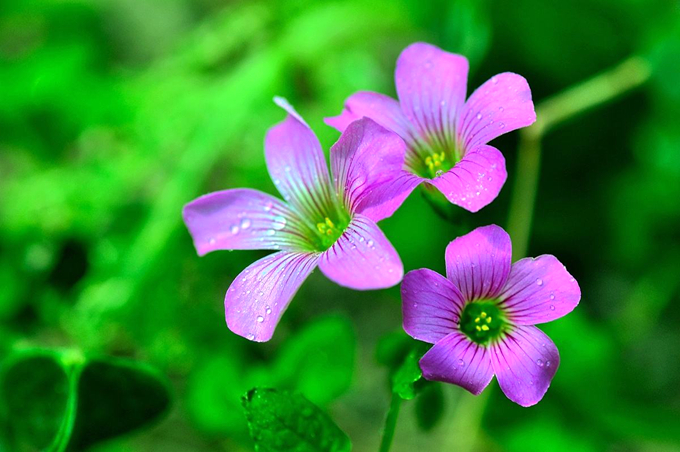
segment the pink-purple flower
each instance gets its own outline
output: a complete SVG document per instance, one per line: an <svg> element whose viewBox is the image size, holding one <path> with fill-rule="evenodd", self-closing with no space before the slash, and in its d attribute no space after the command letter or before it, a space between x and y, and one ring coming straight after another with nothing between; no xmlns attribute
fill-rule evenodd
<svg viewBox="0 0 680 452"><path fill-rule="evenodd" d="M234 189L207 194L184 206L183 216L199 255L218 250L253 249L277 250L276 252L256 261L235 278L225 296L225 313L228 326L233 332L254 341L266 341L270 339L280 318L303 281L318 266L327 277L340 285L359 290L386 288L399 283L403 275L403 267L397 252L375 223L392 213L382 197L390 194L380 189L401 171L406 146L400 137L367 118L349 124L330 151L331 179L319 141L305 122L285 100L277 98L276 102L288 112L287 118L269 130L265 142L265 155L270 175L285 201L253 189Z"/></svg>
<svg viewBox="0 0 680 452"><path fill-rule="evenodd" d="M419 361L425 379L454 383L475 394L481 393L495 374L502 390L509 399L523 406L535 405L544 396L559 365L559 353L552 340L534 325L551 321L566 315L578 305L581 296L579 286L563 265L552 255L521 259L511 265L511 241L507 233L500 227L493 225L479 228L451 242L445 250L446 278L426 268L406 273L402 286L404 329L411 337L434 345Z"/></svg>
<svg viewBox="0 0 680 452"><path fill-rule="evenodd" d="M447 52L427 43L413 43L402 52L396 64L395 81L399 101L375 92L358 92L348 98L341 116L326 118L326 123L343 132L352 121L365 116L400 135L408 145L403 172L386 191L392 192L390 205L394 211L414 188L423 182L435 187L452 203L475 213L497 197L507 177L504 158L500 151L487 143L502 134L532 124L536 119L529 86L524 78L514 73L500 73L481 85L466 101L468 62L465 57Z"/></svg>

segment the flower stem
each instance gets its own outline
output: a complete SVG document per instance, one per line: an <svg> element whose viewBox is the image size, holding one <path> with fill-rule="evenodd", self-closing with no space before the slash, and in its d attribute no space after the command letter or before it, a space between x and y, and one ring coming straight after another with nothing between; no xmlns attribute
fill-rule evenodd
<svg viewBox="0 0 680 452"><path fill-rule="evenodd" d="M386 418L381 442L379 452L387 452L389 451L393 440L399 413L402 401L401 397L397 394L392 393L390 405Z"/></svg>
<svg viewBox="0 0 680 452"><path fill-rule="evenodd" d="M513 243L513 261L523 257L527 254L540 169L541 141L545 134L564 122L590 109L605 103L639 86L648 80L651 74L649 63L640 56L631 56L618 65L587 80L577 84L545 100L536 106L537 120L532 126L521 130L518 157L507 228ZM455 425L464 425L469 435L468 441L457 443L456 452L467 452L477 449L475 442L481 424L486 403L490 398L491 386L483 394L469 400L466 412L456 411L453 421Z"/></svg>
<svg viewBox="0 0 680 452"><path fill-rule="evenodd" d="M537 120L532 126L521 130L518 151L517 169L515 175L507 229L513 240L513 259L523 258L527 251L539 176L541 152L541 140L546 133L568 120L590 109L605 103L639 86L649 79L651 72L648 62L640 56L631 56L618 65L587 80L571 87L541 102L536 108Z"/></svg>

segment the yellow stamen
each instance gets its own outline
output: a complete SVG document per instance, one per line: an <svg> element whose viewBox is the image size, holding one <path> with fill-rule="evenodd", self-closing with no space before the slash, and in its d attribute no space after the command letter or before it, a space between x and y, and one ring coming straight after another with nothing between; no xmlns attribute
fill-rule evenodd
<svg viewBox="0 0 680 452"><path fill-rule="evenodd" d="M481 327L477 325L476 327L475 325L475 327L477 331L481 331L482 329Z"/></svg>
<svg viewBox="0 0 680 452"><path fill-rule="evenodd" d="M486 320L487 323L491 323L492 322L492 318L490 317L489 316Z"/></svg>
<svg viewBox="0 0 680 452"><path fill-rule="evenodd" d="M486 325L482 325L481 328L481 330L485 331L489 331L489 327Z"/></svg>
<svg viewBox="0 0 680 452"><path fill-rule="evenodd" d="M480 318L478 317L476 317L474 321L475 323L479 323L480 322Z"/></svg>
<svg viewBox="0 0 680 452"><path fill-rule="evenodd" d="M433 154L426 157L424 161L427 167L432 175L436 174L436 168L441 168L445 158L445 154L446 153L442 152L438 154Z"/></svg>
<svg viewBox="0 0 680 452"><path fill-rule="evenodd" d="M486 318L487 316L486 312L482 312L480 316L482 317L480 318Z"/></svg>

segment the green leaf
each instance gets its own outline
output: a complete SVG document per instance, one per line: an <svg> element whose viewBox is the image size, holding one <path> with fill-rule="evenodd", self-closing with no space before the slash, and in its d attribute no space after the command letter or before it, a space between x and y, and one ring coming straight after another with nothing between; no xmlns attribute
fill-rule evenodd
<svg viewBox="0 0 680 452"><path fill-rule="evenodd" d="M392 391L403 399L408 400L412 399L416 396L418 392L426 382L422 377L422 372L419 366L419 361L428 348L428 344L417 342L405 358L400 366L396 370L392 376Z"/></svg>
<svg viewBox="0 0 680 452"><path fill-rule="evenodd" d="M0 391L3 409L3 419L10 433L13 450L24 451L42 450L51 452L80 451L95 443L137 429L156 419L167 410L170 402L169 389L161 376L150 368L130 360L106 358L88 358L76 352L62 352L47 350L31 350L16 353L4 363Z"/></svg>
<svg viewBox="0 0 680 452"><path fill-rule="evenodd" d="M418 426L424 431L428 431L434 428L441 419L444 412L444 397L441 385L436 383L425 386L415 400L415 409Z"/></svg>
<svg viewBox="0 0 680 452"><path fill-rule="evenodd" d="M257 452L343 452L351 450L351 443L346 434L332 421L330 417L299 393L269 389L256 389L250 391L243 397L242 401L251 434Z"/></svg>

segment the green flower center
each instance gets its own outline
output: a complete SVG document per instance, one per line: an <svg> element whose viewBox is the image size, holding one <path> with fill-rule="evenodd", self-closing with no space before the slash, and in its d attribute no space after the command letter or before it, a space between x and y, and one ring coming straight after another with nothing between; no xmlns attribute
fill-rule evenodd
<svg viewBox="0 0 680 452"><path fill-rule="evenodd" d="M432 179L438 177L454 167L461 157L461 154L454 143L442 143L438 141L434 141L430 143L423 143L414 151L417 156L411 164L415 170L420 176Z"/></svg>
<svg viewBox="0 0 680 452"><path fill-rule="evenodd" d="M337 213L339 214L327 216L321 220L316 222L316 228L314 231L314 244L316 249L320 251L324 251L331 247L345 231L350 221L349 216L343 213Z"/></svg>
<svg viewBox="0 0 680 452"><path fill-rule="evenodd" d="M477 301L468 303L464 308L460 318L459 327L464 334L474 342L481 345L485 345L501 336L505 331L508 324L503 313L498 307L496 301L490 300L485 301Z"/></svg>

